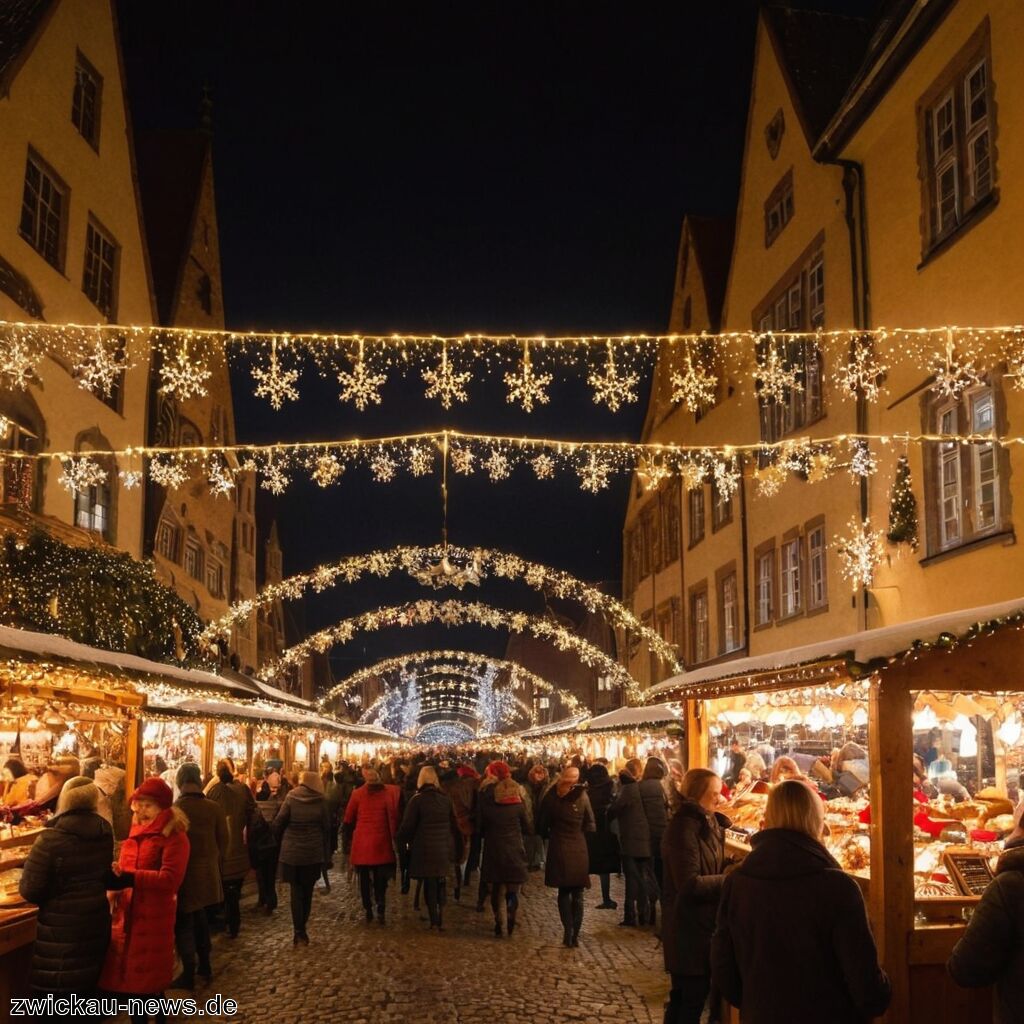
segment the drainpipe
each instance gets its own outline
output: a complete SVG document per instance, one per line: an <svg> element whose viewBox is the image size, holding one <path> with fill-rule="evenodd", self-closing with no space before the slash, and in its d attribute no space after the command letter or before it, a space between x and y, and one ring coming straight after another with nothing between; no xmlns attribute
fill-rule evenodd
<svg viewBox="0 0 1024 1024"><path fill-rule="evenodd" d="M751 635L750 616L750 605L748 531L748 524L745 479L743 462L745 458L740 454L739 496L740 502L740 518L742 563L741 568L743 584L743 649L750 655L750 639Z"/></svg>

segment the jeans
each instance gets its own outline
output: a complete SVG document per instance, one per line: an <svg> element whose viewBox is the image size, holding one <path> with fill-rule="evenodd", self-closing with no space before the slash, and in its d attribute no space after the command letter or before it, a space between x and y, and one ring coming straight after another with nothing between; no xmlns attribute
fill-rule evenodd
<svg viewBox="0 0 1024 1024"><path fill-rule="evenodd" d="M682 975L672 973L671 978L671 988L669 1000L665 1007L664 1024L699 1024L705 1007L710 989L711 980L709 975Z"/></svg>
<svg viewBox="0 0 1024 1024"><path fill-rule="evenodd" d="M209 973L211 943L205 907L195 911L177 911L175 922L175 940L177 951L182 963L182 974L187 981L194 980L197 954L201 973Z"/></svg>
<svg viewBox="0 0 1024 1024"><path fill-rule="evenodd" d="M231 937L237 936L240 928L240 903L243 879L236 879L231 881L225 880L223 886L225 900L226 922L228 932Z"/></svg>
<svg viewBox="0 0 1024 1024"><path fill-rule="evenodd" d="M375 901L377 909L382 912L385 906L387 885L394 865L386 864L385 865L361 866L357 867L362 903L365 910L372 910Z"/></svg>
<svg viewBox="0 0 1024 1024"><path fill-rule="evenodd" d="M260 904L264 905L272 911L277 908L278 902L276 886L276 881L278 854L276 849L271 852L260 854L255 870Z"/></svg>
<svg viewBox="0 0 1024 1024"><path fill-rule="evenodd" d="M310 916L314 889L317 879L321 876L322 865L318 864L292 866L292 881L290 882L291 910L294 932L303 937L306 933L306 925Z"/></svg>

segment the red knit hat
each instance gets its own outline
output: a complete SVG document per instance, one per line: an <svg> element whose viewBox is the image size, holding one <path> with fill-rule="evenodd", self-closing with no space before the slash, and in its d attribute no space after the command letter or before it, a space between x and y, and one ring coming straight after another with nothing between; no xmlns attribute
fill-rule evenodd
<svg viewBox="0 0 1024 1024"><path fill-rule="evenodd" d="M146 779L130 796L129 803L139 798L150 799L163 809L171 807L173 800L173 793L170 787L160 777L152 777Z"/></svg>
<svg viewBox="0 0 1024 1024"><path fill-rule="evenodd" d="M507 763L501 760L490 762L485 769L485 774L496 778L500 781L509 778L511 774L511 769Z"/></svg>

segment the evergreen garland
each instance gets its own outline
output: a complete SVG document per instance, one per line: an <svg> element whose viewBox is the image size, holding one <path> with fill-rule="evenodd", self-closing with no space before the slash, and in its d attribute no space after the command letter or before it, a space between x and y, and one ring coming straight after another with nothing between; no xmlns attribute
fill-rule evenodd
<svg viewBox="0 0 1024 1024"><path fill-rule="evenodd" d="M887 538L892 544L906 543L915 551L918 545L918 515L916 498L913 491L908 457L904 455L898 459L895 477L891 492Z"/></svg>
<svg viewBox="0 0 1024 1024"><path fill-rule="evenodd" d="M201 665L198 640L204 625L195 610L156 578L153 562L139 562L126 553L109 549L71 547L38 530L23 540L10 533L5 535L0 553L0 623L34 631L57 634L77 642L110 651L127 653L166 663Z"/></svg>

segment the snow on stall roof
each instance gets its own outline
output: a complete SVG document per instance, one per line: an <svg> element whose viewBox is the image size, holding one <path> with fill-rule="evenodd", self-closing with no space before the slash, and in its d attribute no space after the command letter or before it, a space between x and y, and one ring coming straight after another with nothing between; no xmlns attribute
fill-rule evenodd
<svg viewBox="0 0 1024 1024"><path fill-rule="evenodd" d="M647 692L649 696L737 677L778 670L835 658L848 658L861 663L868 663L876 659L896 656L910 650L917 641L932 642L942 633L962 634L979 622L989 622L1024 610L1024 596L1011 600L913 620L815 643L721 663L681 673L650 688Z"/></svg>
<svg viewBox="0 0 1024 1024"><path fill-rule="evenodd" d="M509 734L509 738L530 738L570 731L578 727L580 723L587 720L588 714L582 714L545 725L537 726L514 733Z"/></svg>
<svg viewBox="0 0 1024 1024"><path fill-rule="evenodd" d="M592 732L627 728L632 725L651 725L670 724L680 719L680 713L668 704L661 704L636 707L622 707L592 718L582 723L578 727L581 731Z"/></svg>

